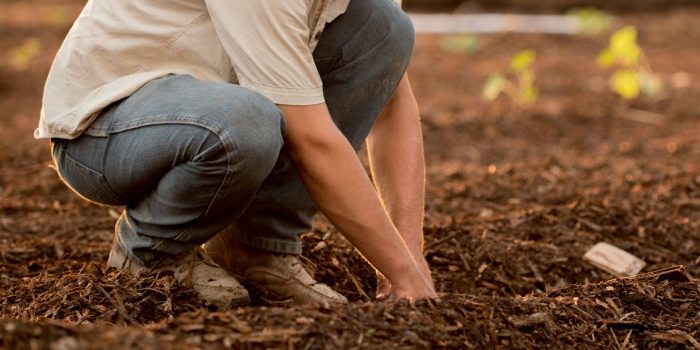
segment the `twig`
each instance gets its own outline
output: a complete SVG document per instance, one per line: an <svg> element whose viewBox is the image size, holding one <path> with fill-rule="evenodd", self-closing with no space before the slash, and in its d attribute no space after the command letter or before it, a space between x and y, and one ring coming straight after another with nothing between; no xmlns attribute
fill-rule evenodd
<svg viewBox="0 0 700 350"><path fill-rule="evenodd" d="M126 313L126 312L109 294L103 287L98 284L90 283L92 285L105 296L112 305L112 306L116 308L117 311L123 319L135 324L139 324L139 323Z"/></svg>
<svg viewBox="0 0 700 350"><path fill-rule="evenodd" d="M124 310L124 315L126 315L125 308L123 303L120 298L118 293L115 293L114 298L119 307L119 310Z"/></svg>
<svg viewBox="0 0 700 350"><path fill-rule="evenodd" d="M315 338L311 338L304 348L303 350L309 350L312 346L313 344L314 346Z"/></svg>
<svg viewBox="0 0 700 350"><path fill-rule="evenodd" d="M352 273L346 265L343 265L343 267L350 279L353 284L356 288L357 290L363 297L366 301L370 301L372 300L365 292L360 284Z"/></svg>
<svg viewBox="0 0 700 350"><path fill-rule="evenodd" d="M544 164L544 165L540 167L537 172L537 175L532 177L530 181L525 185L525 187L528 191L531 189L535 182L541 178L543 173L547 170L548 167L554 163L555 159L555 154L552 154L547 160Z"/></svg>
<svg viewBox="0 0 700 350"><path fill-rule="evenodd" d="M499 343L498 338L496 334L496 327L493 323L489 322L488 333L490 342L493 349L498 350L500 342Z"/></svg>
<svg viewBox="0 0 700 350"><path fill-rule="evenodd" d="M626 350L627 347L629 343L630 337L632 332L631 328L621 346L621 350Z"/></svg>
<svg viewBox="0 0 700 350"><path fill-rule="evenodd" d="M549 315L545 313L536 313L521 317L508 317L507 319L515 328L531 327L536 325L545 324L550 321Z"/></svg>
<svg viewBox="0 0 700 350"><path fill-rule="evenodd" d="M629 120L652 125L661 126L666 124L667 116L657 113L642 110L629 108L630 109L621 110L620 109L618 113L614 113L616 117Z"/></svg>
<svg viewBox="0 0 700 350"><path fill-rule="evenodd" d="M527 263L534 276L537 282L544 283L544 281L543 277L541 273L537 267L530 259L527 259Z"/></svg>
<svg viewBox="0 0 700 350"><path fill-rule="evenodd" d="M80 316L78 320L75 325L78 326L79 326L86 320L88 315L89 315L89 309L85 309L84 313L81 315Z"/></svg>
<svg viewBox="0 0 700 350"><path fill-rule="evenodd" d="M568 306L578 311L593 320L597 320L597 318L592 315L576 305L570 304Z"/></svg>
<svg viewBox="0 0 700 350"><path fill-rule="evenodd" d="M166 300L164 303L164 311L166 311L168 315L168 320L172 320L174 318L171 292L172 282L173 280L170 278L166 278L164 286Z"/></svg>
<svg viewBox="0 0 700 350"><path fill-rule="evenodd" d="M468 263L468 261L462 252L462 248L461 245L457 239L453 237L452 240L455 245L457 248L457 253L464 266L466 271L471 272L471 269Z"/></svg>
<svg viewBox="0 0 700 350"><path fill-rule="evenodd" d="M449 235L437 241L432 243L426 247L424 248L424 252L428 252L428 251L433 249L454 238L459 234L456 232L454 232Z"/></svg>
<svg viewBox="0 0 700 350"><path fill-rule="evenodd" d="M339 232L337 228L335 227L333 227L325 233L322 237L322 241L326 241L327 240L333 235L338 232Z"/></svg>
<svg viewBox="0 0 700 350"><path fill-rule="evenodd" d="M683 331L679 330L669 330L668 333L681 336L691 343L695 348L696 349L700 349L700 343L699 343L689 334Z"/></svg>
<svg viewBox="0 0 700 350"><path fill-rule="evenodd" d="M622 316L621 312L617 306L612 299L608 297L609 298L605 298L605 301L611 308L616 317L617 320L619 320Z"/></svg>
<svg viewBox="0 0 700 350"><path fill-rule="evenodd" d="M666 307L658 301L653 297L648 295L643 289L636 284L633 286L639 291L638 295L648 303L650 304L654 307L661 310L666 312L671 315L676 316L677 316L677 313L670 309ZM630 304L633 305L635 304Z"/></svg>
<svg viewBox="0 0 700 350"><path fill-rule="evenodd" d="M595 232L600 232L604 229L601 226L594 223L586 219L578 217L575 217L576 221L577 221Z"/></svg>
<svg viewBox="0 0 700 350"><path fill-rule="evenodd" d="M614 340L615 346L616 344L616 349L620 350L621 349L620 344L615 334L613 329L611 328L609 328L611 333L611 335Z"/></svg>

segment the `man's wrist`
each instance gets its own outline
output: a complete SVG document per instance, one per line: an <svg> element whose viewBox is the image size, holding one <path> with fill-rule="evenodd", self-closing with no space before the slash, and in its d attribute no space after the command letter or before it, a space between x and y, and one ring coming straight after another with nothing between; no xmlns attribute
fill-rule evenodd
<svg viewBox="0 0 700 350"><path fill-rule="evenodd" d="M423 233L422 229L404 229L397 225L397 229L402 237L405 243L412 255L416 255L422 256L423 250Z"/></svg>

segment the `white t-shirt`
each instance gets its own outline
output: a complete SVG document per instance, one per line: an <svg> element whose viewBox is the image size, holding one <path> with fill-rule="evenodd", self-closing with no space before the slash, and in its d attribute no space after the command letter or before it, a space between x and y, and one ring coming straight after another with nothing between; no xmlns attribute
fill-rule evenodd
<svg viewBox="0 0 700 350"><path fill-rule="evenodd" d="M36 138L74 138L80 135L104 108L116 101L129 96L149 81L171 74L189 74L201 80L239 84L263 94L277 104L298 105L310 105L324 102L321 79L313 61L312 52L325 25L344 12L350 0L117 0L102 1L89 0L68 34L56 57L46 82L39 126L34 133ZM401 0L394 0L399 6Z"/></svg>

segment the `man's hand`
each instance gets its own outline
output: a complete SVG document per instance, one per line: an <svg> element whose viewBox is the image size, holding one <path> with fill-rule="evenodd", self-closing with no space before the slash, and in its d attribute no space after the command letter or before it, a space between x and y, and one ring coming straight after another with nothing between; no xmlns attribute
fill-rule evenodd
<svg viewBox="0 0 700 350"><path fill-rule="evenodd" d="M409 249L416 265L427 280L431 281L429 266L423 256L423 218L425 175L425 167L420 119L416 102L411 89L408 77L404 76L384 111L379 117L368 137L368 147L372 174L383 204L393 222ZM392 282L378 272L377 300L387 299L392 290Z"/></svg>
<svg viewBox="0 0 700 350"><path fill-rule="evenodd" d="M287 120L287 133L285 137L285 147L303 183L319 208L327 217L373 266L392 281L394 295L398 298L408 298L415 299L436 297L431 281L425 277L424 269L417 264L411 251L389 217L364 169L350 144L333 122L324 103L310 106L299 106L279 105Z"/></svg>
<svg viewBox="0 0 700 350"><path fill-rule="evenodd" d="M382 274L381 272L377 271L377 281L376 300L379 301L387 299L393 293L391 281ZM417 258L414 255L414 260L417 266L422 273L423 277L428 281L429 281L431 286L433 286L432 281L431 274L428 263L423 257Z"/></svg>

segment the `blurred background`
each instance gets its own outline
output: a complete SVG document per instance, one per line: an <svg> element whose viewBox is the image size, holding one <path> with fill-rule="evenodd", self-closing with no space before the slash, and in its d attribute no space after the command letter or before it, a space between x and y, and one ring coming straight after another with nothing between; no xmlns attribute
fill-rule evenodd
<svg viewBox="0 0 700 350"><path fill-rule="evenodd" d="M428 177L425 221L426 253L439 292L484 296L479 302L500 305L505 298L520 303L519 296L543 292L547 289L610 279L616 276L585 261L582 256L596 243L607 242L645 261L645 272L682 264L692 276L700 277L700 51L700 0L404 0L404 7L419 30L409 74L421 112ZM48 140L36 140L31 136L38 122L44 83L56 51L86 1L82 0L0 0L0 254L0 291L14 290L16 308L2 308L1 316L34 318L52 314L57 319L78 322L75 313L54 309L52 282L88 264L105 262L112 242L115 209L88 204L65 188L52 168ZM329 226L324 222L310 235L304 235L304 247L318 279L345 293L351 301L367 301L373 292L374 273L338 234L326 239ZM591 317L586 327L564 335L548 332L532 344L553 344L576 333L576 345L596 332L611 332ZM697 334L697 289L694 295L675 298L689 301L681 311L690 316L683 323L690 333ZM114 314L92 313L88 321L115 322ZM655 317L636 320L650 329L661 327ZM642 336L634 332L631 343L644 344ZM581 318L563 324L581 324ZM505 319L497 327L510 327Z"/></svg>
<svg viewBox="0 0 700 350"><path fill-rule="evenodd" d="M681 6L700 6L697 0L488 0L474 1L452 0L403 0L404 8L408 11L431 12L478 11L486 12L501 11L537 13L559 13L577 7L592 6L602 10L631 12L646 11L662 11Z"/></svg>

